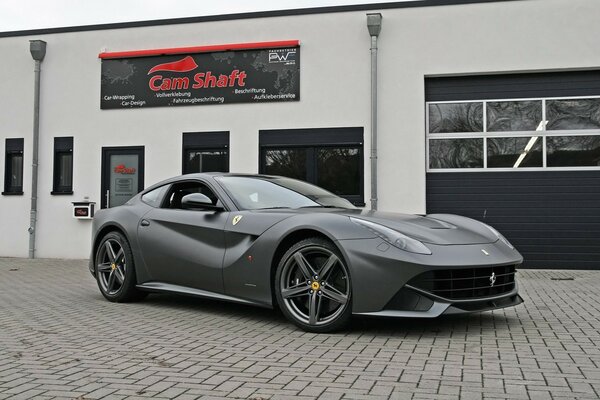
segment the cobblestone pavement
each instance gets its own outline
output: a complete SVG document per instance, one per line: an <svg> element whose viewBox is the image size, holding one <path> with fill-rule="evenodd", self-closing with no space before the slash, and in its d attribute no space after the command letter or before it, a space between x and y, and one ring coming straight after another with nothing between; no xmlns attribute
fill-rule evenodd
<svg viewBox="0 0 600 400"><path fill-rule="evenodd" d="M273 311L225 303L166 295L150 295L143 303L115 304L104 301L87 269L85 261L0 259L0 399L58 398L95 399L175 398L179 399L212 398L265 399L269 398L370 399L478 399L482 398L507 399L598 399L600 394L600 271L519 271L521 293L526 303L515 308L466 316L443 317L436 320L355 318L347 331L335 334L310 334L298 330Z"/></svg>

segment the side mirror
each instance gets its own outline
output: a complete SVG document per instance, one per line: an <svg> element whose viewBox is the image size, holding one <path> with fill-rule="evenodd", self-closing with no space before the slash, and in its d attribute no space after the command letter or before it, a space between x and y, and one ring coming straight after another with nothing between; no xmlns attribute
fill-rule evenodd
<svg viewBox="0 0 600 400"><path fill-rule="evenodd" d="M201 193L192 193L187 195L183 196L181 203L183 209L200 209L209 210L220 211L224 210L223 207L213 205L211 200L205 195Z"/></svg>

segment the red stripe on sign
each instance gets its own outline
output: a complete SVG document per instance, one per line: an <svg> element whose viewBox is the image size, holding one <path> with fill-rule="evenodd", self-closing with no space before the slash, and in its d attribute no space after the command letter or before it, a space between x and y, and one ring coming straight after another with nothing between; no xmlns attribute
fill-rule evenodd
<svg viewBox="0 0 600 400"><path fill-rule="evenodd" d="M193 60L192 56L188 56L176 62L163 63L155 66L149 70L148 75L154 72L161 71L184 72L192 71L198 67L197 63Z"/></svg>
<svg viewBox="0 0 600 400"><path fill-rule="evenodd" d="M274 41L264 42L244 43L201 46L189 47L171 48L129 51L113 52L102 52L97 56L102 59L127 58L153 56L183 54L240 50L263 49L274 48L295 47L299 46L299 40L287 40L285 41Z"/></svg>

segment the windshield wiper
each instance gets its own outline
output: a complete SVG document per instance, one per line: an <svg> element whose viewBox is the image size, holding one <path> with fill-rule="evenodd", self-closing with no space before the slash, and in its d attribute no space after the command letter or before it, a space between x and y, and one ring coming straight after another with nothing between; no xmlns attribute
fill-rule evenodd
<svg viewBox="0 0 600 400"><path fill-rule="evenodd" d="M256 208L253 210L259 210L276 209L291 209L291 207L280 206L276 206L274 207L270 207Z"/></svg>

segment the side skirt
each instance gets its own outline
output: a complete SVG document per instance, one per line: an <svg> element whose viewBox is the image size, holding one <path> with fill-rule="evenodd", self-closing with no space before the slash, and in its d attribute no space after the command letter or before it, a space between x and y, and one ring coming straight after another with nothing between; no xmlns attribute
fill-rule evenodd
<svg viewBox="0 0 600 400"><path fill-rule="evenodd" d="M166 292L179 294L199 297L219 300L256 306L267 308L270 308L266 305L227 295L183 286L159 282L147 282L142 284L136 285L136 288L144 291L153 292Z"/></svg>

